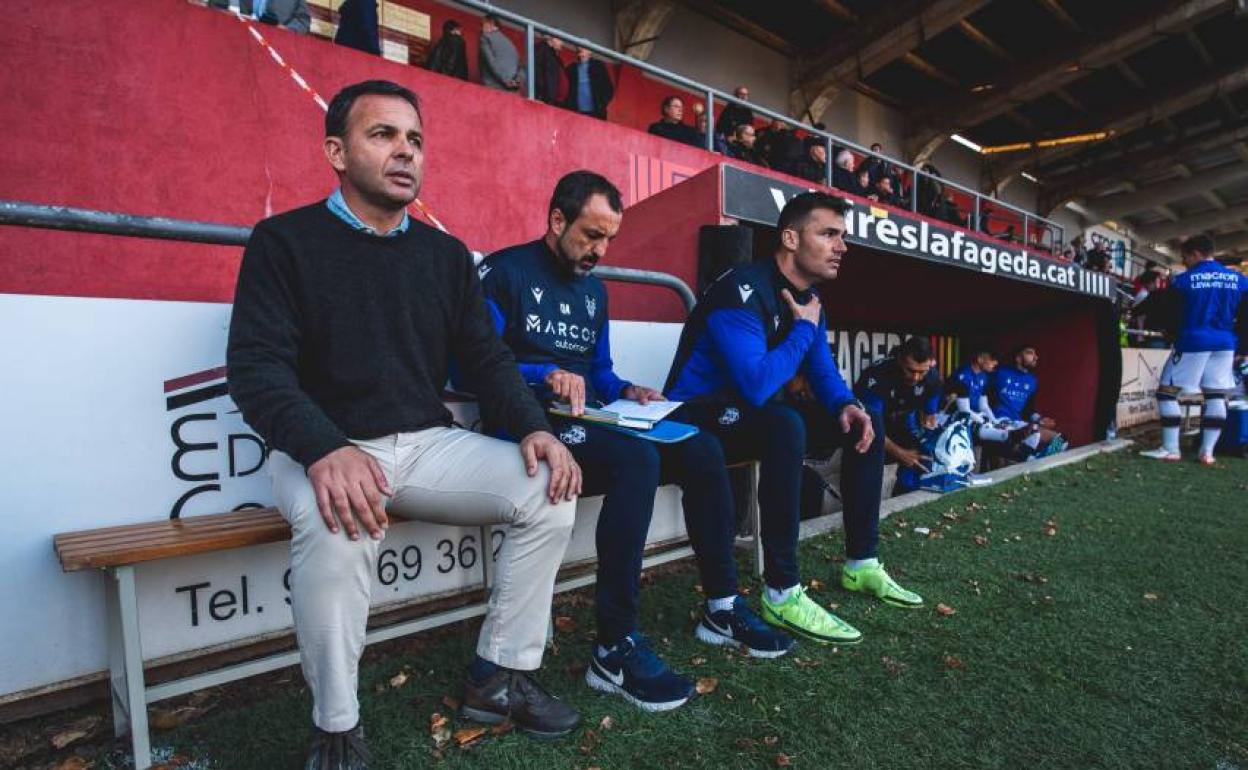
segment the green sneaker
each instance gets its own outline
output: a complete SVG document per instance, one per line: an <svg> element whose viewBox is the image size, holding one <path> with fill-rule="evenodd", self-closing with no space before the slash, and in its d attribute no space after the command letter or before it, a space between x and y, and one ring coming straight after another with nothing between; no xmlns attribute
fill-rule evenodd
<svg viewBox="0 0 1248 770"><path fill-rule="evenodd" d="M852 570L848 567L842 568L842 585L846 590L871 593L886 603L903 608L919 608L923 606L923 598L917 594L901 588L889 575L878 561L874 566L863 566Z"/></svg>
<svg viewBox="0 0 1248 770"><path fill-rule="evenodd" d="M861 641L862 633L826 610L806 595L804 587L798 586L795 592L784 603L774 604L769 601L765 590L762 597L762 617L767 623L790 632L824 644L853 644Z"/></svg>

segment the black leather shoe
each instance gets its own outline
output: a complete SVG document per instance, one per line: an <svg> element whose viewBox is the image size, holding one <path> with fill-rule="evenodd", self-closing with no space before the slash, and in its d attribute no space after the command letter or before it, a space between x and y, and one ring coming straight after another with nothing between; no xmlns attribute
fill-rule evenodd
<svg viewBox="0 0 1248 770"><path fill-rule="evenodd" d="M310 744L304 770L368 770L370 758L364 739L363 725L358 725L347 732L333 733L316 728Z"/></svg>
<svg viewBox="0 0 1248 770"><path fill-rule="evenodd" d="M461 713L462 717L493 726L509 719L522 731L536 738L549 739L562 737L570 733L579 723L580 715L574 708L546 692L528 672L501 669L480 685L468 680L465 685L465 692Z"/></svg>

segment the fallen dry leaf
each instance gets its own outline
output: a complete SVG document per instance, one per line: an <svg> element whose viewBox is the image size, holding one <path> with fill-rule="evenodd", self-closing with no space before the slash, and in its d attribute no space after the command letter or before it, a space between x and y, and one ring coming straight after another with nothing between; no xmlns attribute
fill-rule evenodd
<svg viewBox="0 0 1248 770"><path fill-rule="evenodd" d="M99 727L103 720L101 716L88 716L77 720L62 728L51 737L51 742L55 748L62 749L76 741L91 734Z"/></svg>
<svg viewBox="0 0 1248 770"><path fill-rule="evenodd" d="M984 535L976 534L973 539L976 545L983 546L987 546L989 542L987 538Z"/></svg>
<svg viewBox="0 0 1248 770"><path fill-rule="evenodd" d="M950 655L945 655L943 661L945 666L950 669L961 670L965 669L966 667L965 663L957 657Z"/></svg>
<svg viewBox="0 0 1248 770"><path fill-rule="evenodd" d="M608 715L603 717L599 724L600 729L604 730L611 730L614 726L614 722L612 717Z"/></svg>
<svg viewBox="0 0 1248 770"><path fill-rule="evenodd" d="M509 719L490 728L490 733L495 736L504 735L515 729L514 722L513 724Z"/></svg>
<svg viewBox="0 0 1248 770"><path fill-rule="evenodd" d="M430 715L429 733L437 748L443 748L451 741L451 732L449 726L449 719L439 713L435 712Z"/></svg>
<svg viewBox="0 0 1248 770"><path fill-rule="evenodd" d="M700 695L705 695L713 692L717 689L718 683L718 679L713 677L704 677L698 679L695 686L696 692Z"/></svg>
<svg viewBox="0 0 1248 770"><path fill-rule="evenodd" d="M51 742L56 749L62 749L79 740L87 735L87 731L78 729L68 729L59 732L52 736Z"/></svg>
<svg viewBox="0 0 1248 770"><path fill-rule="evenodd" d="M189 706L172 709L151 709L149 713L149 725L159 730L168 730L176 728L188 721L206 712L208 710Z"/></svg>
<svg viewBox="0 0 1248 770"><path fill-rule="evenodd" d="M706 663L706 658L701 656L695 656L690 661L691 665L696 666L702 665Z"/></svg>
<svg viewBox="0 0 1248 770"><path fill-rule="evenodd" d="M454 712L458 711L462 703L461 700L450 695L446 695L441 699L441 703L451 711Z"/></svg>
<svg viewBox="0 0 1248 770"><path fill-rule="evenodd" d="M809 582L809 586L808 590L811 592L818 592L824 590L826 586L823 582L817 579L813 578Z"/></svg>
<svg viewBox="0 0 1248 770"><path fill-rule="evenodd" d="M396 689L402 687L407 682L409 677L407 673L401 670L399 673L389 679L389 686Z"/></svg>
<svg viewBox="0 0 1248 770"><path fill-rule="evenodd" d="M907 668L907 664L896 660L888 656L885 656L880 659L889 674L893 676L899 676Z"/></svg>
<svg viewBox="0 0 1248 770"><path fill-rule="evenodd" d="M1158 594L1151 592L1147 592L1143 594L1143 598L1150 601L1159 599Z"/></svg>
<svg viewBox="0 0 1248 770"><path fill-rule="evenodd" d="M779 736L766 736L764 739L764 743L769 747L777 745L779 741Z"/></svg>
<svg viewBox="0 0 1248 770"><path fill-rule="evenodd" d="M936 607L937 614L948 617L956 614L956 610L947 604L942 603L938 603Z"/></svg>
<svg viewBox="0 0 1248 770"><path fill-rule="evenodd" d="M588 755L593 752L601 741L597 732L591 729L585 731L584 740L578 749L583 753Z"/></svg>
<svg viewBox="0 0 1248 770"><path fill-rule="evenodd" d="M68 758L56 766L54 770L89 770L93 767L93 763L89 763L81 757L74 756Z"/></svg>
<svg viewBox="0 0 1248 770"><path fill-rule="evenodd" d="M776 756L775 760L775 764L780 767L789 767L792 763L790 757L785 754L781 753Z"/></svg>
<svg viewBox="0 0 1248 770"><path fill-rule="evenodd" d="M453 737L455 744L461 748L465 748L480 740L487 734L487 727L471 727L456 730Z"/></svg>
<svg viewBox="0 0 1248 770"><path fill-rule="evenodd" d="M554 621L554 625L557 631L565 633L569 633L576 630L578 627L577 621L572 618L567 616L557 616Z"/></svg>

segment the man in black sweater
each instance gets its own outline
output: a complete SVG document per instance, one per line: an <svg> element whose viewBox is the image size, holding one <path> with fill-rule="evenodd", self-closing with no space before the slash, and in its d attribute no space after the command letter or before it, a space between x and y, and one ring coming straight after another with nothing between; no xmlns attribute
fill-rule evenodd
<svg viewBox="0 0 1248 770"><path fill-rule="evenodd" d="M245 249L237 287L227 357L231 394L246 419L272 449L269 461L277 505L292 527L290 592L303 669L313 696L314 733L307 770L359 770L368 767L356 691L372 583L390 512L459 527L503 522L510 525L498 556L494 586L465 690L464 716L491 724L510 719L522 730L548 737L566 734L580 721L576 710L546 693L531 677L543 654L555 575L571 533L581 473L567 449L551 434L541 408L518 375L513 357L495 334L470 255L462 243L409 218L405 208L418 195L423 165L421 121L415 94L387 81L368 81L347 87L334 98L326 117L325 153L341 184L330 199L261 221ZM451 416L440 400L452 354L460 361L480 394L483 416L522 440L519 446L451 427Z"/></svg>
<svg viewBox="0 0 1248 770"><path fill-rule="evenodd" d="M701 148L705 146L704 136L691 126L683 123L683 101L681 97L676 95L670 95L664 99L661 105L662 119L648 126L648 133L692 146Z"/></svg>
<svg viewBox="0 0 1248 770"><path fill-rule="evenodd" d="M647 641L639 627L640 570L658 485L663 481L681 486L683 512L708 600L695 635L712 645L738 647L753 657L778 658L792 648L792 638L765 625L739 594L734 556L735 522L731 488L720 443L705 431L677 443L661 444L583 420L556 417L552 422L593 485L605 492L596 530L598 577L596 588L597 639L591 652L585 680L593 689L614 694L649 712L681 707L694 693L694 682L672 671ZM615 374L610 349L607 287L592 272L620 228L623 206L619 190L602 176L585 170L566 174L557 185L548 208L548 228L542 239L495 252L481 266L483 288L498 331L516 356L522 376L545 402L567 401L573 414L583 414L583 408L625 399L643 404L664 399L658 390L626 381Z"/></svg>

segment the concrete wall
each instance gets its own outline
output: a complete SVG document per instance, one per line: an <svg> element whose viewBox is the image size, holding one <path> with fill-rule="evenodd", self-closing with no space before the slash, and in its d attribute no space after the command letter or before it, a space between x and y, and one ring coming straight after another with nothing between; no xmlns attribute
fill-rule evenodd
<svg viewBox="0 0 1248 770"><path fill-rule="evenodd" d="M608 47L614 47L614 20L610 2L606 0L495 0L494 4L498 7L564 30L572 34Z"/></svg>
<svg viewBox="0 0 1248 770"><path fill-rule="evenodd" d="M902 140L904 136L904 119L900 112L851 90L843 90L836 95L821 118L829 131L866 147L877 141L883 145L885 153L900 158L902 151Z"/></svg>
<svg viewBox="0 0 1248 770"><path fill-rule="evenodd" d="M660 39L656 42L649 62L730 93L738 84L749 85L752 101L779 112L787 113L790 73L789 63L785 56L750 40L700 14L678 6L673 13Z"/></svg>

